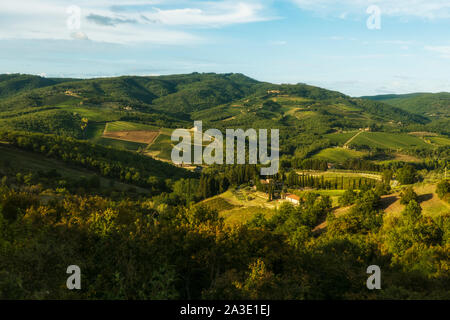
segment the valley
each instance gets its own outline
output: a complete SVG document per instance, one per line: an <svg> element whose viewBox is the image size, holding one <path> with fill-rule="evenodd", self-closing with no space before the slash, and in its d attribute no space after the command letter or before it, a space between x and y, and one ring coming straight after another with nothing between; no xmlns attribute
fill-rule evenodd
<svg viewBox="0 0 450 320"><path fill-rule="evenodd" d="M448 265L450 204L449 167L450 156L449 105L446 94L420 94L392 96L356 97L304 84L275 84L258 81L241 74L192 73L162 76L129 76L89 79L57 79L17 74L0 76L0 254L0 291L17 298L74 299L255 299L349 299L448 298ZM279 172L269 176L261 175L262 164L175 165L171 160L171 153L176 144L170 137L175 129L186 129L193 135L192 122L202 120L203 129L278 129L280 134ZM58 270L78 262L89 285L81 294L66 291ZM379 264L387 275L381 292L368 292L364 286L366 265ZM26 269L31 261L39 261L38 270ZM252 282L255 274L260 275L260 282Z"/></svg>

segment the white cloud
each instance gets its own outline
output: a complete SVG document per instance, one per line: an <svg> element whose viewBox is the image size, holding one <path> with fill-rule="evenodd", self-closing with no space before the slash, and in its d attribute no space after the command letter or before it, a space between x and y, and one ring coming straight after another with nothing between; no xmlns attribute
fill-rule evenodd
<svg viewBox="0 0 450 320"><path fill-rule="evenodd" d="M80 0L76 1L62 0L23 0L19 1L5 1L0 8L0 39L32 39L87 40L118 43L144 42L170 44L177 44L190 43L202 41L200 37L194 34L193 27L220 27L233 24L256 22L271 19L262 14L265 8L261 2L266 0L252 1L226 0L213 2L176 0L160 1L138 0L129 1L121 0L100 0L96 1ZM74 11L67 12L67 7L76 4L81 10L81 28L68 28L70 14L74 19Z"/></svg>
<svg viewBox="0 0 450 320"><path fill-rule="evenodd" d="M291 0L302 9L313 11L322 15L333 16L341 18L346 17L350 15L355 16L366 16L366 9L371 5L375 5L379 6L383 15L400 17L405 18L411 17L431 19L445 19L450 18L450 0L361 0ZM342 11L346 13L344 17Z"/></svg>
<svg viewBox="0 0 450 320"><path fill-rule="evenodd" d="M156 11L144 15L147 17L166 25L188 25L211 26L219 26L232 24L262 21L270 19L259 14L263 7L261 4L255 3L249 3L229 1L223 1L225 2L209 3L203 8L191 8L173 9L165 10L156 8Z"/></svg>

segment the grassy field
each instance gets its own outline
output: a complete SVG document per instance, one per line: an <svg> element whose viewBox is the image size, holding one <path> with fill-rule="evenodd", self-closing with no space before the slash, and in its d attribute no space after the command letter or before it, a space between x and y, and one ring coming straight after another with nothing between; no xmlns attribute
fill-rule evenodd
<svg viewBox="0 0 450 320"><path fill-rule="evenodd" d="M362 158L365 154L366 153L358 151L347 149L336 147L338 148L329 148L321 150L319 153L315 154L312 158L314 159L325 160L327 161L341 163L349 159L358 158Z"/></svg>
<svg viewBox="0 0 450 320"><path fill-rule="evenodd" d="M375 162L382 165L386 165L391 163L400 161L405 162L419 162L423 161L419 158L409 155L399 153L395 153L392 159L386 160L377 161Z"/></svg>
<svg viewBox="0 0 450 320"><path fill-rule="evenodd" d="M213 210L216 210L220 212L223 211L230 210L237 207L225 199L219 196L220 197L216 197L208 199L202 202L202 204Z"/></svg>
<svg viewBox="0 0 450 320"><path fill-rule="evenodd" d="M436 217L443 214L450 213L450 204L447 203L439 198L435 192L436 188L435 184L421 183L414 186L414 190L418 195L420 204L422 208L422 214L426 216ZM388 215L393 216L399 216L404 208L404 205L400 204L400 189L391 195L383 196L384 210Z"/></svg>
<svg viewBox="0 0 450 320"><path fill-rule="evenodd" d="M302 171L297 170L296 172L299 174L307 174L315 176L320 176L324 175L326 179L330 179L331 180L337 177L338 178L342 177L347 178L365 178L377 180L381 180L381 175L377 173L365 172L357 172L345 170L339 170L317 171Z"/></svg>
<svg viewBox="0 0 450 320"><path fill-rule="evenodd" d="M383 149L392 149L396 150L401 149L408 149L418 147L425 148L429 148L432 146L420 138L407 134L396 133L374 132L363 132L354 139L350 144L350 146L360 146L365 145L371 147L375 147Z"/></svg>
<svg viewBox="0 0 450 320"><path fill-rule="evenodd" d="M243 207L241 208L236 208L229 210L221 212L221 216L225 219L225 223L229 225L238 225L243 224L251 220L257 213L263 214L267 218L269 218L276 212L272 209L261 207Z"/></svg>
<svg viewBox="0 0 450 320"><path fill-rule="evenodd" d="M220 216L224 218L227 224L242 224L253 218L255 214L260 213L264 214L266 217L270 217L274 212L274 210L282 201L275 201L269 202L260 196L260 193L254 191L249 188L244 189L231 189L219 195L206 200L201 203L206 205L211 208L215 209L219 212Z"/></svg>

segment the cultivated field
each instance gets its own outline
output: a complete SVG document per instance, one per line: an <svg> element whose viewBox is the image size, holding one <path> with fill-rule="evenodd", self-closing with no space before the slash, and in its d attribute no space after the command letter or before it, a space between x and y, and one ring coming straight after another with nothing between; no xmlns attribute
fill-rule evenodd
<svg viewBox="0 0 450 320"><path fill-rule="evenodd" d="M315 154L312 158L314 159L325 160L327 161L341 163L349 159L360 158L362 158L366 153L359 151L341 148L339 147L335 147L337 148L329 148L321 150L319 153Z"/></svg>
<svg viewBox="0 0 450 320"><path fill-rule="evenodd" d="M359 132L357 131L351 131L353 132L338 133L334 133L325 135L325 138L329 139L331 142L339 144L341 146L356 134Z"/></svg>
<svg viewBox="0 0 450 320"><path fill-rule="evenodd" d="M114 132L105 132L102 137L133 142L148 144L152 143L158 135L160 133L157 131L118 131Z"/></svg>
<svg viewBox="0 0 450 320"><path fill-rule="evenodd" d="M156 139L159 134L159 130L158 130L153 126L137 123L128 122L120 121L112 122L106 124L103 134L103 137L113 139L125 141L142 144L150 144Z"/></svg>
<svg viewBox="0 0 450 320"><path fill-rule="evenodd" d="M111 133L109 132L133 131L157 131L160 129L156 127L151 125L150 125L132 122L122 121L117 121L113 122L106 123L105 132Z"/></svg>
<svg viewBox="0 0 450 320"><path fill-rule="evenodd" d="M439 137L426 137L425 139L420 136L411 134L403 133L373 132L360 132L349 144L349 146L363 146L376 147L382 149L392 149L390 150L409 149L418 147L425 148L430 148L432 147L431 143L446 145L450 145L450 139L441 136ZM358 131L353 132L339 133L328 134L324 136L332 141L342 146L350 139L358 133ZM431 140L428 142L424 140Z"/></svg>
<svg viewBox="0 0 450 320"><path fill-rule="evenodd" d="M396 133L374 132L363 132L354 139L350 144L350 146L360 146L365 145L371 147L375 147L383 149L392 149L396 150L401 149L407 149L419 147L424 148L428 148L432 147L422 139L408 134Z"/></svg>
<svg viewBox="0 0 450 320"><path fill-rule="evenodd" d="M171 134L173 129L161 128L160 133L153 142L153 143L148 146L146 150L146 154L153 157L163 160L171 160L171 155L172 149L174 145L171 139Z"/></svg>

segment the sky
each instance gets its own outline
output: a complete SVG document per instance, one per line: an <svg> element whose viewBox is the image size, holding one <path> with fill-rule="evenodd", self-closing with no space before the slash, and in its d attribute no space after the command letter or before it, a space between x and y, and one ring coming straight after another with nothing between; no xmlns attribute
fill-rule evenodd
<svg viewBox="0 0 450 320"><path fill-rule="evenodd" d="M450 0L222 0L216 1L152 0L0 0L0 73L18 73L35 74L48 77L68 77L85 78L126 75L156 75L198 72L241 73L258 80L276 83L305 83L339 91L352 96L421 92L450 92Z"/></svg>

